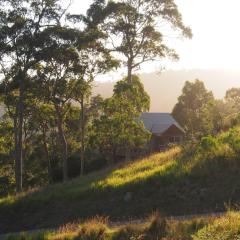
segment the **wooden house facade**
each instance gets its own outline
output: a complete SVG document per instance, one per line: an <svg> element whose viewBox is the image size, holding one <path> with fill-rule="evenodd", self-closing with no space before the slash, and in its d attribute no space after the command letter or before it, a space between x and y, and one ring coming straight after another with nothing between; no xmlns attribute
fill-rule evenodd
<svg viewBox="0 0 240 240"><path fill-rule="evenodd" d="M167 113L143 113L140 118L140 119L143 123L146 129L152 133L151 141L150 143L150 147L152 151L160 151L167 148L170 144L178 144L182 142L184 138L185 132L184 130L177 122L172 116L171 114Z"/></svg>

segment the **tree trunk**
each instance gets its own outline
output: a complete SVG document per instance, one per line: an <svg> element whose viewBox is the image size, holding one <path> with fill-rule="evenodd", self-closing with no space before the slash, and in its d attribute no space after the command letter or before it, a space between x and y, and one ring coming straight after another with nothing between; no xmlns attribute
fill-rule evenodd
<svg viewBox="0 0 240 240"><path fill-rule="evenodd" d="M131 159L131 151L129 147L127 147L126 150L125 155L125 159L126 161L130 161Z"/></svg>
<svg viewBox="0 0 240 240"><path fill-rule="evenodd" d="M42 128L43 136L43 143L45 154L47 159L48 169L48 182L50 183L52 182L52 178L51 161L49 151L47 144L46 129L46 128L43 124Z"/></svg>
<svg viewBox="0 0 240 240"><path fill-rule="evenodd" d="M130 59L128 59L128 65L127 63L128 71L127 80L128 84L132 84L132 60Z"/></svg>
<svg viewBox="0 0 240 240"><path fill-rule="evenodd" d="M116 163L117 161L117 149L114 145L112 152L112 163Z"/></svg>
<svg viewBox="0 0 240 240"><path fill-rule="evenodd" d="M85 120L84 103L84 97L82 94L81 99L81 103L80 101L81 107L81 175L85 174L84 173L84 169L85 153Z"/></svg>
<svg viewBox="0 0 240 240"><path fill-rule="evenodd" d="M19 172L20 167L18 155L19 151L18 150L18 131L17 116L15 116L14 119L14 136L15 152L14 150L15 154L15 174L16 190L17 192L21 192L22 191L22 187L20 171ZM16 106L16 112L18 112L18 106Z"/></svg>
<svg viewBox="0 0 240 240"><path fill-rule="evenodd" d="M58 119L57 120L58 130L59 136L63 149L63 157L62 161L63 173L63 180L65 183L68 179L68 166L67 162L68 152L68 147L63 127L63 122L61 110L59 106L57 105L55 105L55 107L57 114Z"/></svg>
<svg viewBox="0 0 240 240"><path fill-rule="evenodd" d="M24 82L23 75L21 72L19 75L19 98L18 103L16 107L16 119L14 124L15 136L15 152L16 156L15 163L15 172L16 184L16 188L17 192L21 192L23 187L23 182L22 178L23 172L23 149L22 151L23 142L22 137L23 139L23 117L24 105L23 101L24 95Z"/></svg>

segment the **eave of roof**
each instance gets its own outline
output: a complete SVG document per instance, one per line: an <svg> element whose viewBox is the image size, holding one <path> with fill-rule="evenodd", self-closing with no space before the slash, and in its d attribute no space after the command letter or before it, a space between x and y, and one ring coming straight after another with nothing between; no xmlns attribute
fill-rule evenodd
<svg viewBox="0 0 240 240"><path fill-rule="evenodd" d="M151 133L159 135L163 134L166 131L173 125L174 125L178 128L184 133L185 132L184 130L177 122L172 116L171 114L167 113L144 113L140 116L140 120L144 123L145 128L149 130Z"/></svg>

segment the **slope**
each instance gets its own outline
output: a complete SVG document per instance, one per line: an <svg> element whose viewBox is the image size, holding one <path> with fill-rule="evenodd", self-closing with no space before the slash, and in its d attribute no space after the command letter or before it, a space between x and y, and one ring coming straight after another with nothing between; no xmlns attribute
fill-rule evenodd
<svg viewBox="0 0 240 240"><path fill-rule="evenodd" d="M111 221L139 218L143 218L158 209L162 215L180 215L212 212L225 210L226 204L231 205L237 204L240 198L240 162L239 158L240 146L240 128L235 128L226 133L220 135L215 138L211 137L204 138L199 144L181 147L175 147L164 153L158 153L131 163L126 163L62 184L53 185L49 187L22 194L16 197L10 197L0 200L0 232L16 231L39 228L52 228L70 222L81 220L98 215L109 216Z"/></svg>

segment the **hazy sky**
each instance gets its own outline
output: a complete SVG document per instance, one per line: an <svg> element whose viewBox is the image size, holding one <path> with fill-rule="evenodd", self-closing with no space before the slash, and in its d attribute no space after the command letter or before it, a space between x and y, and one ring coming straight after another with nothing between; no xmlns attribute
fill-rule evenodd
<svg viewBox="0 0 240 240"><path fill-rule="evenodd" d="M179 54L181 58L177 63L163 62L167 69L190 69L194 68L215 69L223 69L240 70L240 0L176 0L180 11L182 13L185 24L192 28L194 36L192 40L181 40L174 38L169 38L169 45L175 48ZM74 2L71 11L75 13L85 12L92 0L73 0ZM160 63L147 64L141 71L148 72L160 69Z"/></svg>

